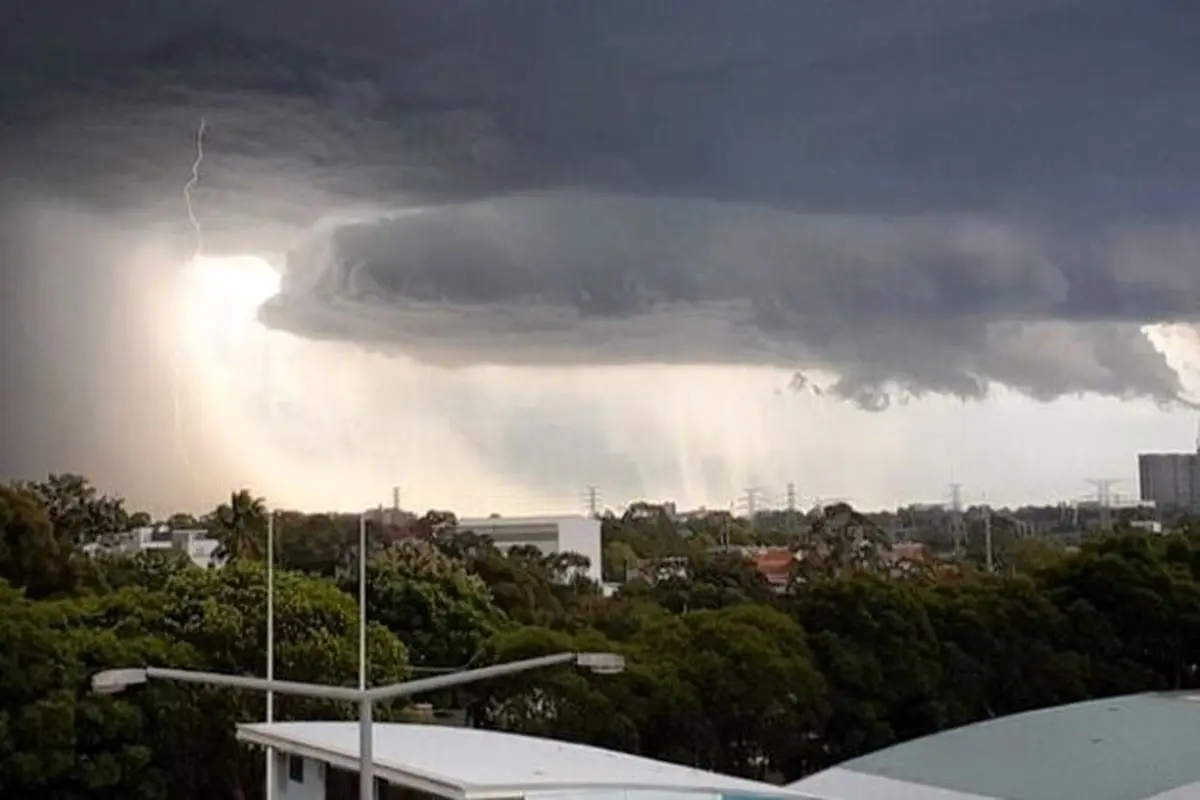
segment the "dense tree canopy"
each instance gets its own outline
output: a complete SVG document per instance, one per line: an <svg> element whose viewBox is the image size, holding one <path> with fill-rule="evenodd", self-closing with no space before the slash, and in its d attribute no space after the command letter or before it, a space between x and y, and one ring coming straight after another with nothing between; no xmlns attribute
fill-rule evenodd
<svg viewBox="0 0 1200 800"><path fill-rule="evenodd" d="M376 514L368 521L367 608L370 682L403 680L412 671L442 671L569 650L611 650L626 654L629 668L618 676L594 676L565 667L500 679L423 700L462 709L471 723L590 743L711 769L773 780L791 779L865 752L953 725L1079 699L1144 690L1195 687L1200 659L1200 540L1187 528L1166 536L1127 531L1089 537L1076 552L1046 539L1010 532L993 537L998 573L983 572L978 537L968 530L953 559L899 570L895 532L845 505L746 520L723 512L681 521L665 508L643 504L603 519L604 574L622 585L607 591L580 576L581 557L520 548L502 553L484 537L456 533L453 514ZM242 489L207 515L167 519L175 527L204 527L220 540L223 566L202 570L178 552L97 552L88 548L127 526L150 521L76 476L53 476L45 482L0 486L0 796L64 798L260 797L262 758L237 746L234 724L263 718L261 695L158 683L111 698L89 694L88 676L109 666L160 665L259 675L265 672L266 526L275 525L276 675L286 679L351 685L357 674L358 517L269 511L265 501ZM738 547L758 544L788 547L797 553L789 580L770 582ZM344 704L278 698L277 718L337 718L353 714ZM382 719L401 717L403 707L379 709Z"/></svg>

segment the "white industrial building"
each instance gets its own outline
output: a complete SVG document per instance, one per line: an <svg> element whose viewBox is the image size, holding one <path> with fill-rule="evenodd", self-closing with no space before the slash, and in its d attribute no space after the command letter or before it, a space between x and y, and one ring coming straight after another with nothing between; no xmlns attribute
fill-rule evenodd
<svg viewBox="0 0 1200 800"><path fill-rule="evenodd" d="M493 517L458 520L457 530L488 537L499 548L505 550L518 546L534 546L545 554L572 552L584 556L589 560L588 578L601 582L601 524L598 519L577 515L564 516L512 517Z"/></svg>
<svg viewBox="0 0 1200 800"><path fill-rule="evenodd" d="M173 529L164 525L140 527L126 532L111 535L83 547L84 552L90 555L108 553L132 555L143 552L176 552L187 556L195 565L205 568L219 564L216 555L220 542L203 529Z"/></svg>
<svg viewBox="0 0 1200 800"><path fill-rule="evenodd" d="M813 796L800 791L598 748L496 731L413 724L374 724L372 739L377 798L413 800L643 800L813 800ZM283 722L239 725L237 736L241 742L275 748L278 760L275 772L277 800L337 800L357 797L359 730L356 722Z"/></svg>

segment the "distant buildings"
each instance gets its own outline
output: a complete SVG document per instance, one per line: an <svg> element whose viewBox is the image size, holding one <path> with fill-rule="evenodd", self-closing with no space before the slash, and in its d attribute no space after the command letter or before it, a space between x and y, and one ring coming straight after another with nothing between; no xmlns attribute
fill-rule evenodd
<svg viewBox="0 0 1200 800"><path fill-rule="evenodd" d="M1140 497L1142 501L1154 503L1157 508L1170 511L1200 512L1200 452L1194 453L1173 453L1139 454L1138 459Z"/></svg>
<svg viewBox="0 0 1200 800"><path fill-rule="evenodd" d="M531 546L548 555L559 553L576 553L587 558L590 564L585 575L596 582L601 582L601 524L598 519L576 515L566 516L522 517L494 517L458 520L457 530L488 537L499 550L506 550L519 546Z"/></svg>
<svg viewBox="0 0 1200 800"><path fill-rule="evenodd" d="M746 558L763 577L770 588L777 592L785 592L791 584L797 565L804 562L806 558L820 559L819 555L807 553L803 548L776 546L719 546L709 549L710 554L735 554ZM684 555L666 558L643 560L634 566L628 576L654 582L678 578L686 578L688 574L689 558ZM925 544L911 542L901 542L893 545L881 554L884 562L897 568L904 561L923 565L928 562L927 551Z"/></svg>
<svg viewBox="0 0 1200 800"><path fill-rule="evenodd" d="M84 546L83 551L90 555L109 553L133 555L142 552L175 552L188 557L195 565L205 568L220 564L215 555L220 543L204 529L173 529L164 525L137 528L127 532L107 536L100 540Z"/></svg>
<svg viewBox="0 0 1200 800"><path fill-rule="evenodd" d="M786 548L769 548L751 556L752 562L757 570L775 591L783 592L789 585L797 563L803 557L798 553Z"/></svg>

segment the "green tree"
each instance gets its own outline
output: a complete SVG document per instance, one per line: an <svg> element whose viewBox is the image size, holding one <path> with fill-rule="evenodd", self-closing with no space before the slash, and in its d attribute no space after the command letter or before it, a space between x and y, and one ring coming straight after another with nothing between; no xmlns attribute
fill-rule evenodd
<svg viewBox="0 0 1200 800"><path fill-rule="evenodd" d="M825 680L815 665L803 630L789 617L764 605L743 605L661 618L659 624L643 629L633 642L637 661L663 661L657 672L667 691L651 694L649 713L640 720L645 737L662 756L729 773L762 779L772 774L796 775L809 762L808 746L821 733L827 712Z"/></svg>
<svg viewBox="0 0 1200 800"><path fill-rule="evenodd" d="M665 507L646 503L633 503L619 518L607 513L601 520L602 543L606 546L612 544L625 544L638 559L657 559L688 554L692 549L687 539Z"/></svg>
<svg viewBox="0 0 1200 800"><path fill-rule="evenodd" d="M545 668L487 682L471 688L469 706L471 718L476 725L636 752L638 748L638 727L632 715L637 706L632 697L621 691L622 676L593 676L569 664L559 667ZM614 646L595 633L574 636L534 625L501 631L488 641L480 659L481 663L501 663L565 652L594 651L612 651Z"/></svg>
<svg viewBox="0 0 1200 800"><path fill-rule="evenodd" d="M0 486L0 579L24 589L30 597L37 598L69 590L74 587L75 573L73 566L74 549L69 540L58 538L44 506L37 496L24 490Z"/></svg>
<svg viewBox="0 0 1200 800"><path fill-rule="evenodd" d="M831 711L822 748L825 764L832 764L881 747L936 731L946 723L945 703L940 691L942 684L939 643L928 616L921 587L863 574L819 582L793 594L788 603L795 618L809 634L809 644L829 685Z"/></svg>
<svg viewBox="0 0 1200 800"><path fill-rule="evenodd" d="M1082 553L1042 572L1038 578L1049 599L1069 617L1073 634L1068 642L1090 661L1089 689L1095 696L1158 689L1177 689L1195 686L1195 665L1200 662L1200 592L1193 577L1192 559L1185 539L1129 535L1108 538L1086 548Z"/></svg>
<svg viewBox="0 0 1200 800"><path fill-rule="evenodd" d="M628 584L622 588L622 595L633 597L647 597L665 608L678 613L690 610L717 609L745 603L772 603L774 593L765 577L748 558L737 552L699 553L690 558L681 571L668 570L664 575Z"/></svg>
<svg viewBox="0 0 1200 800"><path fill-rule="evenodd" d="M284 567L309 574L333 577L339 571L358 559L353 557L357 547L357 518L328 514L304 514L297 512L280 512L276 519L276 535L277 563Z"/></svg>
<svg viewBox="0 0 1200 800"><path fill-rule="evenodd" d="M166 583L159 613L162 634L193 648L199 668L223 673L265 675L266 666L266 569L262 562L236 561L218 570L185 570ZM354 685L358 670L358 611L354 601L330 582L280 570L275 577L275 675L281 679L317 683ZM233 737L234 723L262 720L264 704L262 695L205 688L195 691L196 702L208 711L208 723L192 746L191 757L208 764L214 793L242 785L254 786L261 777L261 757L241 751ZM368 683L376 685L405 680L409 671L404 645L383 626L373 621L368 627ZM355 712L347 704L293 697L276 697L276 719L348 718ZM378 713L383 720L395 715L399 709L381 708Z"/></svg>
<svg viewBox="0 0 1200 800"><path fill-rule="evenodd" d="M76 547L94 541L102 536L127 531L130 527L130 517L122 499L103 494L83 476L71 474L50 474L46 480L20 483L17 487L35 497L42 504L58 538Z"/></svg>
<svg viewBox="0 0 1200 800"><path fill-rule="evenodd" d="M611 582L624 581L628 579L631 571L638 561L638 557L632 546L626 541L609 541L603 544L602 555L602 574L605 580Z"/></svg>
<svg viewBox="0 0 1200 800"><path fill-rule="evenodd" d="M146 663L186 665L190 658L187 648L146 632L126 618L111 626L88 625L88 619L111 616L112 607L127 603L128 596L32 602L0 582L0 784L6 797L50 797L65 800L175 797L192 789L195 776L178 754L186 752L186 725L195 718L174 687L157 687L120 697L101 697L88 692L90 674L100 669Z"/></svg>
<svg viewBox="0 0 1200 800"><path fill-rule="evenodd" d="M268 514L264 500L251 494L249 490L243 489L231 494L229 502L219 505L210 517L214 528L213 532L220 544L215 554L219 559L233 561L247 558L260 559L264 557L266 546L266 529Z"/></svg>
<svg viewBox="0 0 1200 800"><path fill-rule="evenodd" d="M413 542L389 547L369 561L367 571L369 619L384 625L404 642L413 664L421 666L451 667L464 665L478 654L482 645L495 631L503 618L484 582L429 544ZM339 573L338 581L343 591L356 597L358 590L358 571L347 569Z"/></svg>
<svg viewBox="0 0 1200 800"><path fill-rule="evenodd" d="M568 628L578 627L601 598L600 587L575 573L587 560L581 561L572 554L544 554L535 547L515 547L503 552L494 546L489 538L471 533L460 533L454 535L444 534L435 540L437 548L445 554L462 562L467 570L477 575L489 588L496 606L508 617L518 622L534 625L555 625Z"/></svg>
<svg viewBox="0 0 1200 800"><path fill-rule="evenodd" d="M825 507L816 515L802 541L801 548L803 556L796 564L794 582L803 583L849 576L858 573L884 575L892 572L891 543L889 535L870 518L856 511L846 503L837 503Z"/></svg>
<svg viewBox="0 0 1200 800"><path fill-rule="evenodd" d="M91 557L82 572L84 576L83 581L91 586L94 590L102 592L119 590L128 587L138 587L155 591L163 589L174 576L181 572L197 568L186 554L172 550L148 550L135 553L116 552L112 553L100 552Z"/></svg>
<svg viewBox="0 0 1200 800"><path fill-rule="evenodd" d="M1026 578L980 578L937 584L926 593L924 604L940 646L944 701L949 725L959 725L992 717L1080 700L1087 696L1087 661L1071 647L1072 624L1033 580Z"/></svg>

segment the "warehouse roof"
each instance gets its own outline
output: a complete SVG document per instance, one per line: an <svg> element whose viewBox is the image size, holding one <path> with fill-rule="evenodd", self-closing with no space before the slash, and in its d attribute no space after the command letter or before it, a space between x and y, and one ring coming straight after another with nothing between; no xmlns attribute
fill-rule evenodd
<svg viewBox="0 0 1200 800"><path fill-rule="evenodd" d="M722 795L728 800L811 800L810 796L791 789L587 746L496 731L423 725L375 723L373 730L374 762L378 777L389 782L446 797L476 800L592 790L645 790L661 798L664 792L703 792ZM239 725L237 735L241 741L273 748L357 772L359 732L356 722L282 722Z"/></svg>

